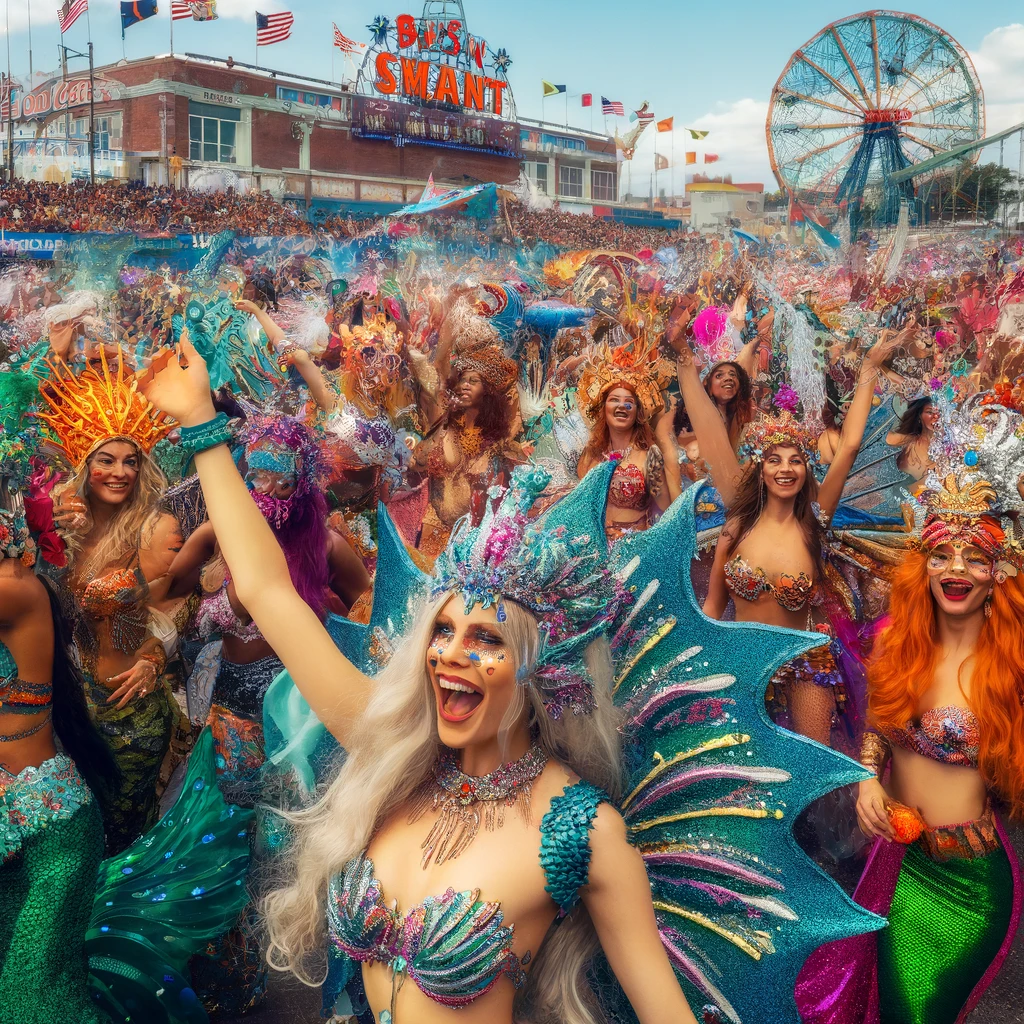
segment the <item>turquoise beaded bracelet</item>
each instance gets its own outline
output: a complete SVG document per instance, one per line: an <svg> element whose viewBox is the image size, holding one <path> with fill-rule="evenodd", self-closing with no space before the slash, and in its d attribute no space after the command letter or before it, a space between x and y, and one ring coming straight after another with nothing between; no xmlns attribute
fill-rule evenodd
<svg viewBox="0 0 1024 1024"><path fill-rule="evenodd" d="M180 432L180 447L188 451L193 457L197 454L217 446L231 441L235 435L229 420L225 412L218 412L213 419L193 427L181 427Z"/></svg>

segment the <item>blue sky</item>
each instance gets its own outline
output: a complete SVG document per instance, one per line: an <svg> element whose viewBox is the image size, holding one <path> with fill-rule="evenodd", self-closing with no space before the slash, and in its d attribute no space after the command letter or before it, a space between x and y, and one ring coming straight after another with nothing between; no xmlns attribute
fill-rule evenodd
<svg viewBox="0 0 1024 1024"><path fill-rule="evenodd" d="M747 0L696 4L675 0L589 0L585 3L574 0L464 0L469 30L486 38L491 48L506 47L514 62L508 74L521 116L563 121L566 109L562 96L541 102L541 78L569 86L569 123L589 128L591 115L579 105L582 91L623 101L628 111L648 99L658 117L674 116L676 125L711 129L704 148L721 156L714 170L733 173L737 180L771 180L762 132L768 96L789 55L829 22L858 12L850 3L800 1L769 4ZM297 19L292 40L259 51L261 65L332 79L331 22L355 40L368 40L367 24L375 15L420 14L422 1L391 7L392 0L220 0L221 20L212 24L175 23L175 50L254 60L253 11L293 10ZM1024 119L1024 5L999 0L934 0L912 10L951 33L973 56L986 93L990 131ZM9 6L12 70L16 76L28 72L27 7L31 1L35 70L56 67L59 36L54 16L58 0L4 0ZM122 47L116 0L90 0L92 35L99 64L120 60ZM130 59L167 51L170 0L159 0L159 17L128 29L124 50ZM653 157L653 129L641 143L634 165L635 184L646 179ZM67 44L84 50L88 35L83 17L68 34ZM677 131L674 142L677 164L690 144ZM660 137L659 149L668 150L668 136ZM675 182L681 187L683 170L679 167ZM603 126L598 108L594 126ZM617 120L621 132L629 122Z"/></svg>

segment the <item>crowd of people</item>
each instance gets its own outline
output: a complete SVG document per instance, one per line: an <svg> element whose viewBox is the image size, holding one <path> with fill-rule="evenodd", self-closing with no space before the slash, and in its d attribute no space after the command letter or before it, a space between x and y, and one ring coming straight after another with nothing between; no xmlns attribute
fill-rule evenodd
<svg viewBox="0 0 1024 1024"><path fill-rule="evenodd" d="M116 182L91 185L85 182L60 183L18 181L0 190L0 229L17 232L70 233L82 232L133 233L143 237L215 233L230 229L240 236L289 237L300 235L340 238L357 236L372 228L374 218L349 213L332 215L311 222L293 205L281 203L265 192L216 192ZM530 211L516 203L509 207L506 233L529 244L546 243L569 249L608 248L633 252L679 243L687 233L659 228L631 226L601 217L581 216L552 209Z"/></svg>
<svg viewBox="0 0 1024 1024"><path fill-rule="evenodd" d="M832 250L760 247L509 205L482 221L456 214L363 224L300 256L287 244L250 249L244 235L304 230L267 197L212 196L111 186L103 206L79 185L6 189L4 216L37 225L173 230L183 219L216 236L193 265L157 263L141 242L72 248L50 263L8 260L0 287L0 1023L235 1020L266 1003L271 968L322 988L325 1016L367 1024L444 1024L457 1018L567 1023L803 1021L807 1024L954 1024L975 1007L1013 949L1022 906L1017 855L1005 826L1024 812L1024 254L1018 241L901 233Z"/></svg>

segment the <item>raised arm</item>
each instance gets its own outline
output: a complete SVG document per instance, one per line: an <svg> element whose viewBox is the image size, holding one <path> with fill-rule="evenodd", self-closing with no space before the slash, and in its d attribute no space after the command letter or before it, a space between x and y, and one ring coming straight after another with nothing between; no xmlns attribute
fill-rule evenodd
<svg viewBox="0 0 1024 1024"><path fill-rule="evenodd" d="M265 310L251 300L241 299L234 303L235 308L241 311L249 313L255 317L266 334L269 341L275 346L279 344L285 339L286 333L269 315Z"/></svg>
<svg viewBox="0 0 1024 1024"><path fill-rule="evenodd" d="M333 413L337 408L339 403L337 396L330 391L320 368L306 351L301 349L296 349L286 355L287 360L293 365L302 377L308 388L311 396L319 409L328 414Z"/></svg>
<svg viewBox="0 0 1024 1024"><path fill-rule="evenodd" d="M212 524L208 521L201 525L189 536L174 559L162 581L164 585L165 599L182 598L192 592L199 584L201 570L214 554L216 539Z"/></svg>
<svg viewBox="0 0 1024 1024"><path fill-rule="evenodd" d="M284 555L258 506L253 502L225 443L197 452L195 460L210 519L234 583L236 594L288 671L316 715L344 747L354 721L364 711L372 682L340 653L316 615L295 591ZM176 354L167 351L157 356L142 381L143 392L155 406L177 419L186 428L198 427L214 419L206 365L189 341L183 340Z"/></svg>
<svg viewBox="0 0 1024 1024"><path fill-rule="evenodd" d="M842 431L826 476L819 489L818 501L824 515L829 518L835 513L847 480L858 454L872 405L875 383L883 363L898 342L898 335L880 340L866 353L861 365L860 373L855 395L844 420Z"/></svg>
<svg viewBox="0 0 1024 1024"><path fill-rule="evenodd" d="M727 509L731 506L742 471L740 464L729 438L727 427L713 401L702 386L691 352L684 342L682 349L677 351L677 376L683 401L699 446L702 457L711 470L713 484L721 495Z"/></svg>

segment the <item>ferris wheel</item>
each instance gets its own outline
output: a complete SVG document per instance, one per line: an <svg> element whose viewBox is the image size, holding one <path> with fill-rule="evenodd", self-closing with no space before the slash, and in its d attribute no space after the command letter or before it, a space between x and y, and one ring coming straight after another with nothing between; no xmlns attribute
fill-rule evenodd
<svg viewBox="0 0 1024 1024"><path fill-rule="evenodd" d="M772 167L781 188L807 206L859 205L868 191L879 190L879 219L894 220L902 200L914 198L911 180L890 184L887 175L984 137L984 105L981 85L968 54L951 36L919 16L887 11L869 11L830 24L792 55L773 89L765 130Z"/></svg>

